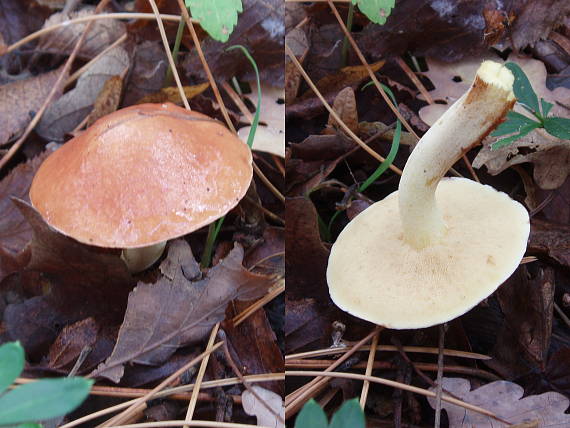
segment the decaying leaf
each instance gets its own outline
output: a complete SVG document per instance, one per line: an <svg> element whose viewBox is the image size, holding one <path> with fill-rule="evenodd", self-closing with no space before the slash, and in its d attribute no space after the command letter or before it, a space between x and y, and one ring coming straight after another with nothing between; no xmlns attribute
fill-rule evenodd
<svg viewBox="0 0 570 428"><path fill-rule="evenodd" d="M261 81L272 86L284 87L283 58L285 27L284 23L285 3L281 0L242 0L243 6L243 11L239 16L238 23L226 44L207 38L202 43L202 49L213 74L220 80L237 76L245 80L250 81L255 79L255 75L248 60L241 51L236 50L225 52L225 47L240 43L247 49L255 60L259 68ZM203 80L207 79L202 65L196 53L193 49L181 66L190 74L197 75Z"/></svg>
<svg viewBox="0 0 570 428"><path fill-rule="evenodd" d="M47 150L38 156L19 165L10 172L0 183L0 211L2 214L0 217L0 247L12 254L16 254L22 250L32 237L32 229L30 225L11 199L13 196L29 202L28 192L33 178L42 161L51 153Z"/></svg>
<svg viewBox="0 0 570 428"><path fill-rule="evenodd" d="M45 101L49 93L52 89L61 71L62 70L59 69L23 80L19 80L0 86L0 146L6 143L13 137L15 137L22 133L25 128Z"/></svg>
<svg viewBox="0 0 570 428"><path fill-rule="evenodd" d="M85 40L78 52L78 56L82 58L92 58L123 35L126 30L125 24L119 20L111 19L103 19L94 22ZM66 25L43 36L40 40L37 48L41 51L67 55L71 53L77 41L86 29L87 22L83 22L75 24ZM73 12L68 15L62 12L51 15L45 22L43 28L50 27L64 22L68 20L93 15L95 7L87 7L76 12Z"/></svg>
<svg viewBox="0 0 570 428"><path fill-rule="evenodd" d="M166 260L160 265L165 274L154 284L139 282L137 286L130 294L126 312L113 354L92 374L110 379L117 382L122 378L125 364L130 362L147 365L160 364L173 354L178 347L201 341L209 332L214 324L224 319L224 315L227 304L233 299L248 300L261 296L271 284L271 277L250 273L242 266L243 248L237 244L227 257L209 271L203 279L194 281L190 280L196 275L195 263L190 247L182 238L170 243Z"/></svg>
<svg viewBox="0 0 570 428"><path fill-rule="evenodd" d="M124 107L134 104L146 95L158 92L162 88L168 64L166 56L162 44L154 41L145 41L131 48L134 52L132 60L133 64L128 75L123 103ZM148 1L143 3L148 5Z"/></svg>
<svg viewBox="0 0 570 428"><path fill-rule="evenodd" d="M260 124L257 128L253 145L253 149L274 154L285 158L285 94L283 89L262 85L261 90L262 93L260 111ZM257 105L257 85L253 81L250 85L252 90L251 93L246 95L250 99L254 105ZM238 135L243 141L247 141L251 126L239 128Z"/></svg>
<svg viewBox="0 0 570 428"><path fill-rule="evenodd" d="M302 79L300 71L295 66L289 57L286 54L285 59L285 96L288 103L291 103L296 98L300 85ZM303 28L294 28L286 34L286 43L298 60L302 63L305 56L309 48L309 44L307 36Z"/></svg>
<svg viewBox="0 0 570 428"><path fill-rule="evenodd" d="M534 165L534 179L542 189L554 189L563 184L570 171L570 144L566 141L552 136L540 128L505 147L491 151L491 144L497 141L497 137L487 137L484 141L484 146L473 162L474 168L481 168L484 164L490 174L496 175L513 165L531 161ZM434 100L446 101L448 105L436 104L423 107L419 113L423 121L431 125L444 113L446 109L465 92L474 78L477 68L484 59L491 59L502 62L498 57L487 56L470 58L452 65L429 59L429 70L426 74L436 87L431 93ZM570 89L561 87L551 91L546 86L546 69L542 62L526 57L511 55L506 61L516 62L526 74L539 98L543 98L555 105L549 115L570 118L570 112L560 104L567 105L570 100ZM523 108L517 105L513 109L522 114L527 114Z"/></svg>
<svg viewBox="0 0 570 428"><path fill-rule="evenodd" d="M328 289L326 283L326 270L329 252L322 243L320 238L317 219L317 212L310 199L303 197L287 198L286 205L286 231L285 235L286 249L287 295L292 296L306 297L308 287L325 300L328 296Z"/></svg>
<svg viewBox="0 0 570 428"><path fill-rule="evenodd" d="M162 88L157 92L149 94L145 96L137 102L137 104L148 103L154 103L171 102L178 105L182 105L183 102L181 98L180 93L177 87L165 87L167 88ZM191 86L185 86L183 87L186 98L189 100L202 93L209 87L209 82Z"/></svg>
<svg viewBox="0 0 570 428"><path fill-rule="evenodd" d="M92 347L96 341L99 327L95 319L90 317L65 327L50 348L48 356L48 367L59 369L74 364L76 360L84 349L88 347Z"/></svg>
<svg viewBox="0 0 570 428"><path fill-rule="evenodd" d="M369 79L369 75L367 69L361 65L356 66L348 66L341 69L336 73L330 74L319 80L316 85L321 93L330 104L334 99L340 91L347 87L357 88L365 79ZM286 110L287 116L296 117L301 116L306 119L311 118L326 110L319 98L314 94L312 90L307 90L302 96L298 97L294 104L286 106ZM370 64L370 68L375 72L381 69L386 62L383 60Z"/></svg>
<svg viewBox="0 0 570 428"><path fill-rule="evenodd" d="M120 251L106 249L85 245L51 229L33 207L22 200L14 199L16 205L33 229L33 238L30 245L31 259L24 272L32 279L34 273L40 273L43 282L32 281L29 288L44 287L44 292L48 291L51 304L66 314L81 314L81 319L90 316L103 317L110 322L115 322L123 314L128 293L134 284L134 280L120 257Z"/></svg>
<svg viewBox="0 0 570 428"><path fill-rule="evenodd" d="M505 322L499 334L495 349L499 354L514 353L514 359L520 359L521 355L535 364L543 370L545 369L552 332L553 309L555 285L555 272L552 267L537 262L529 266L523 264L498 290L496 294L505 318Z"/></svg>
<svg viewBox="0 0 570 428"><path fill-rule="evenodd" d="M58 100L50 105L46 111L36 129L41 136L49 140L62 141L66 133L71 132L90 112L106 81L114 76L122 75L129 66L129 57L124 48L118 46L107 53L90 66L85 73L80 76L74 89L67 92Z"/></svg>
<svg viewBox="0 0 570 428"><path fill-rule="evenodd" d="M93 108L86 119L85 127L87 128L100 118L113 112L116 111L119 105L123 86L123 82L121 76L113 76L105 82L101 91L96 98Z"/></svg>
<svg viewBox="0 0 570 428"><path fill-rule="evenodd" d="M256 385L251 387L255 392L273 411L273 414L250 390L245 390L242 394L242 405L245 412L249 415L256 416L258 425L273 428L279 428L283 426L282 421L281 423L274 413L280 415L283 421L285 418L285 410L282 398L273 392Z"/></svg>
<svg viewBox="0 0 570 428"><path fill-rule="evenodd" d="M358 119L358 115L354 90L350 87L346 87L336 95L333 105L333 109L344 123L348 126L351 131L356 132L358 131L359 124ZM336 128L341 126L330 114L327 126L331 128Z"/></svg>
<svg viewBox="0 0 570 428"><path fill-rule="evenodd" d="M522 387L517 384L506 381L495 381L471 391L469 380L459 378L443 378L442 387L462 400L486 409L512 424L528 423L537 420L539 420L538 428L570 426L570 414L564 414L570 402L564 395L556 392L549 392L538 395L523 397L524 391ZM497 428L506 427L507 425L483 415L443 401L442 408L446 410L448 416L450 428ZM428 398L430 405L435 409L435 398Z"/></svg>

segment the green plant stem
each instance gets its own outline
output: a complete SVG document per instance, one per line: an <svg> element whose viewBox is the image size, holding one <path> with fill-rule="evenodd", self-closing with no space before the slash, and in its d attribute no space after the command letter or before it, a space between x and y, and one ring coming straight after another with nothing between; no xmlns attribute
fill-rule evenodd
<svg viewBox="0 0 570 428"><path fill-rule="evenodd" d="M257 102L256 111L251 126L247 141L247 145L252 148L255 135L259 121L261 106L261 96L262 98L261 86L258 67L255 61L246 48L240 45L234 45L227 48L226 51L237 49L240 49L244 54L251 64L255 72L258 92L257 95ZM200 264L202 268L206 268L210 266L211 262L212 254L215 242L220 231L225 217L222 217L214 223L210 224L206 241Z"/></svg>
<svg viewBox="0 0 570 428"><path fill-rule="evenodd" d="M345 34L344 40L343 38L342 53L342 67L346 66L348 54L349 41ZM351 2L349 5L348 14L347 19L346 26L349 32L351 31L353 22L354 8L354 4Z"/></svg>
<svg viewBox="0 0 570 428"><path fill-rule="evenodd" d="M181 19L178 27L174 46L172 52L173 59L175 64L177 64L177 60L181 43L182 38L185 26L185 20ZM165 77L163 86L168 87L172 86L174 82L173 76L173 72L170 66L169 66Z"/></svg>

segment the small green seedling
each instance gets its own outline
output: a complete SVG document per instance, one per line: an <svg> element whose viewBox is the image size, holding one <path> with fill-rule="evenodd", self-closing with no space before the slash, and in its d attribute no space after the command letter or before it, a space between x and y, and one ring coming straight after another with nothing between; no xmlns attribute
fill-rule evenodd
<svg viewBox="0 0 570 428"><path fill-rule="evenodd" d="M354 428L365 428L365 417L363 412L357 399L353 399L346 401L334 415L329 424L323 409L312 399L306 403L296 419L294 428L345 428L349 427Z"/></svg>
<svg viewBox="0 0 570 428"><path fill-rule="evenodd" d="M352 0L352 4L357 5L360 11L367 16L370 21L377 24L381 25L385 24L388 17L390 16L391 12L395 5L395 0Z"/></svg>
<svg viewBox="0 0 570 428"><path fill-rule="evenodd" d="M570 139L570 119L559 117L547 117L554 104L547 102L544 98L540 98L540 102L527 76L517 63L510 62L505 65L514 75L515 79L513 89L518 103L533 115L537 120L532 119L522 114L509 110L506 120L490 135L496 137L507 135L509 136L499 140L490 146L493 150L506 146L530 133L533 129L543 128L550 134L558 138L565 139Z"/></svg>
<svg viewBox="0 0 570 428"><path fill-rule="evenodd" d="M38 428L42 426L32 421L45 420L60 416L70 412L80 405L89 394L93 381L78 377L72 377L52 379L44 379L19 386L11 390L7 390L22 372L25 360L23 347L17 342L10 342L0 346L0 426L14 425L19 424L17 428Z"/></svg>
<svg viewBox="0 0 570 428"><path fill-rule="evenodd" d="M242 0L185 0L186 7L190 9L193 17L199 20L202 28L214 39L221 42L227 42L237 23L239 13L243 11Z"/></svg>

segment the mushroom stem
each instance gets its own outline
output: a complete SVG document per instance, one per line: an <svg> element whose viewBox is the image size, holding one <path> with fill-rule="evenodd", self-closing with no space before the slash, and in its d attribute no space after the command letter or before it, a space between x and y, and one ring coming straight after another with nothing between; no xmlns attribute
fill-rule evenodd
<svg viewBox="0 0 570 428"><path fill-rule="evenodd" d="M461 156L478 144L501 122L506 114L513 106L515 99L512 89L514 78L510 70L500 64L486 60L480 67L473 83L467 93L454 103L420 140L406 163L399 185L399 207L405 241L414 248L422 249L445 234L446 227L444 219L436 204L435 192L439 182L444 175Z"/></svg>
<svg viewBox="0 0 570 428"><path fill-rule="evenodd" d="M161 256L164 250L167 241L163 241L146 247L122 249L121 257L127 266L127 267L131 273L137 273L146 269L156 262Z"/></svg>

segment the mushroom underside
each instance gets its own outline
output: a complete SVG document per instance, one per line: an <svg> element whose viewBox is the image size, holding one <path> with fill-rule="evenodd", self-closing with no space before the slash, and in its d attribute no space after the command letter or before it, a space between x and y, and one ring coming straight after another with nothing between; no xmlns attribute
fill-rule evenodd
<svg viewBox="0 0 570 428"><path fill-rule="evenodd" d="M522 205L510 199L507 195L492 188L466 179L453 178L441 180L436 192L437 204L442 213L446 228L444 235L423 249L415 249L404 241L398 206L398 192L371 206L348 224L338 238L331 251L327 275L331 297L337 306L351 314L386 327L395 329L422 328L445 322L463 314L494 292L515 270L524 254L530 229L528 214Z"/></svg>

